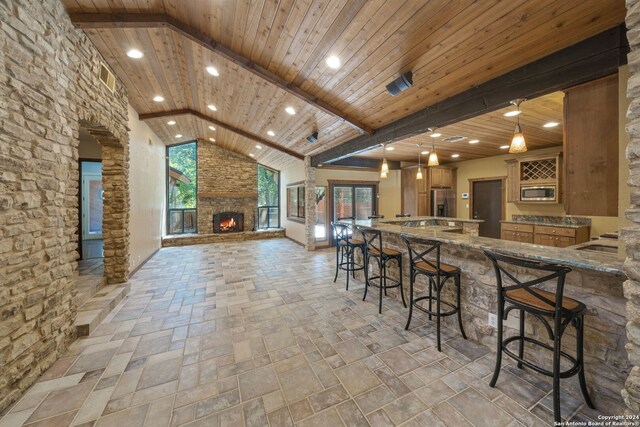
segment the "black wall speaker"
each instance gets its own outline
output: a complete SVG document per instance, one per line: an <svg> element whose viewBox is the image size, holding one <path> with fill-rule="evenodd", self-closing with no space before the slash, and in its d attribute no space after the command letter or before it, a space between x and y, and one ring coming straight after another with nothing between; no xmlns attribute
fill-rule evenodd
<svg viewBox="0 0 640 427"><path fill-rule="evenodd" d="M394 96L411 87L413 83L412 78L412 72L408 71L387 85L386 88L390 94Z"/></svg>
<svg viewBox="0 0 640 427"><path fill-rule="evenodd" d="M316 142L318 138L318 132L316 131L307 137L307 140L311 143Z"/></svg>

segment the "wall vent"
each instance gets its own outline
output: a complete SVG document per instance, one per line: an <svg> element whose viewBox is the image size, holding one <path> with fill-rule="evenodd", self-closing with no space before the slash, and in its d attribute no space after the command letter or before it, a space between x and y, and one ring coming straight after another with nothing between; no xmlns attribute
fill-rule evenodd
<svg viewBox="0 0 640 427"><path fill-rule="evenodd" d="M448 142L458 142L464 140L468 138L464 136L451 136L453 137L448 137L443 139L443 141Z"/></svg>
<svg viewBox="0 0 640 427"><path fill-rule="evenodd" d="M114 74L110 71L104 63L101 63L100 66L99 78L102 83L113 93L115 90L115 78Z"/></svg>

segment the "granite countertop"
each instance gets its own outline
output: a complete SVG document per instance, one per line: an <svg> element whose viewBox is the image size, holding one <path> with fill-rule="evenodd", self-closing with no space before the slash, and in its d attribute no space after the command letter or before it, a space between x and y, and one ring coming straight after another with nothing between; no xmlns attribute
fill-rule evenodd
<svg viewBox="0 0 640 427"><path fill-rule="evenodd" d="M589 241L570 246L567 248L575 250L591 246L603 246L611 248L615 248L617 250L619 247L619 241L615 239L603 238L598 239L590 240ZM616 254L610 253L605 253L609 256L617 256Z"/></svg>
<svg viewBox="0 0 640 427"><path fill-rule="evenodd" d="M466 223L481 223L485 220L475 219L469 219L457 218L445 217L423 216L417 216L415 217L403 217L383 219L378 219L377 222L380 223L406 222L434 220L448 221L452 221Z"/></svg>
<svg viewBox="0 0 640 427"><path fill-rule="evenodd" d="M568 228L572 228L576 229L590 226L586 225L573 224L553 223L547 223L535 221L515 220L502 220L499 222L504 223L515 224L536 225L553 227Z"/></svg>
<svg viewBox="0 0 640 427"><path fill-rule="evenodd" d="M342 221L343 223L374 228L385 232L397 234L404 233L412 236L433 239L448 244L481 250L487 250L506 255L559 264L571 267L608 273L624 277L623 261L608 254L564 248L560 248L475 236L467 234L453 233L440 227L429 226L421 227L407 227L368 220L357 220L355 221Z"/></svg>

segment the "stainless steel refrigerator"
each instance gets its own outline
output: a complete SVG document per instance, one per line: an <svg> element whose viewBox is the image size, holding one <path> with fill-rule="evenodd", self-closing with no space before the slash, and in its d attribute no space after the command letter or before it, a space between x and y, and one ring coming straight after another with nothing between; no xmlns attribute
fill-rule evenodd
<svg viewBox="0 0 640 427"><path fill-rule="evenodd" d="M456 216L455 207L455 192L451 190L439 189L437 190L431 190L431 198L430 215L438 217L450 217L452 218Z"/></svg>

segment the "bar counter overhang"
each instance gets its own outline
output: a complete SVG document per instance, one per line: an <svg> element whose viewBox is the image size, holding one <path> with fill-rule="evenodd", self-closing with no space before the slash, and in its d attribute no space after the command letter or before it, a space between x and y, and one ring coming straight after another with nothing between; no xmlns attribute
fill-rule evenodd
<svg viewBox="0 0 640 427"><path fill-rule="evenodd" d="M586 306L584 352L587 383L598 412L614 415L624 413L626 407L621 394L631 369L626 349L626 301L623 294L623 284L626 279L623 269L623 261L611 255L488 238L477 237L477 220L450 219L446 222L428 217L421 217L403 221L373 221L369 220L341 221L346 224L375 228L382 232L383 246L402 251L404 280L408 285L409 263L406 245L399 236L403 233L412 236L442 241L441 252L442 262L458 266L462 269L461 297L463 321L469 341L458 340L460 353L465 354L465 345L470 350L479 343L494 352L496 348L496 330L487 324L488 314L497 312L497 299L496 280L493 268L482 250L487 250L506 255L564 265L573 269L566 278L564 295L583 302ZM540 321L530 316L526 316L526 334L540 340L550 342L548 335ZM551 353L525 345L525 356L551 367ZM582 402L578 377L561 380L562 388L569 391L576 401ZM569 327L563 338L562 349L570 354L575 354L576 338L574 328ZM519 322L517 311L512 311L505 323L505 337L516 334ZM455 316L443 318L443 322L453 334L459 334ZM517 268L515 275L519 280L535 277L535 272ZM416 282L415 294L422 294L428 283L421 275ZM453 302L453 287L444 286L443 301ZM400 299L398 287L387 291L392 298ZM527 370L525 375L536 375L544 382L547 378ZM422 317L429 326L428 316L417 313L414 318ZM397 275L397 267L392 263L391 276ZM355 276L363 283L364 277L361 271ZM407 285L404 294L408 295Z"/></svg>

